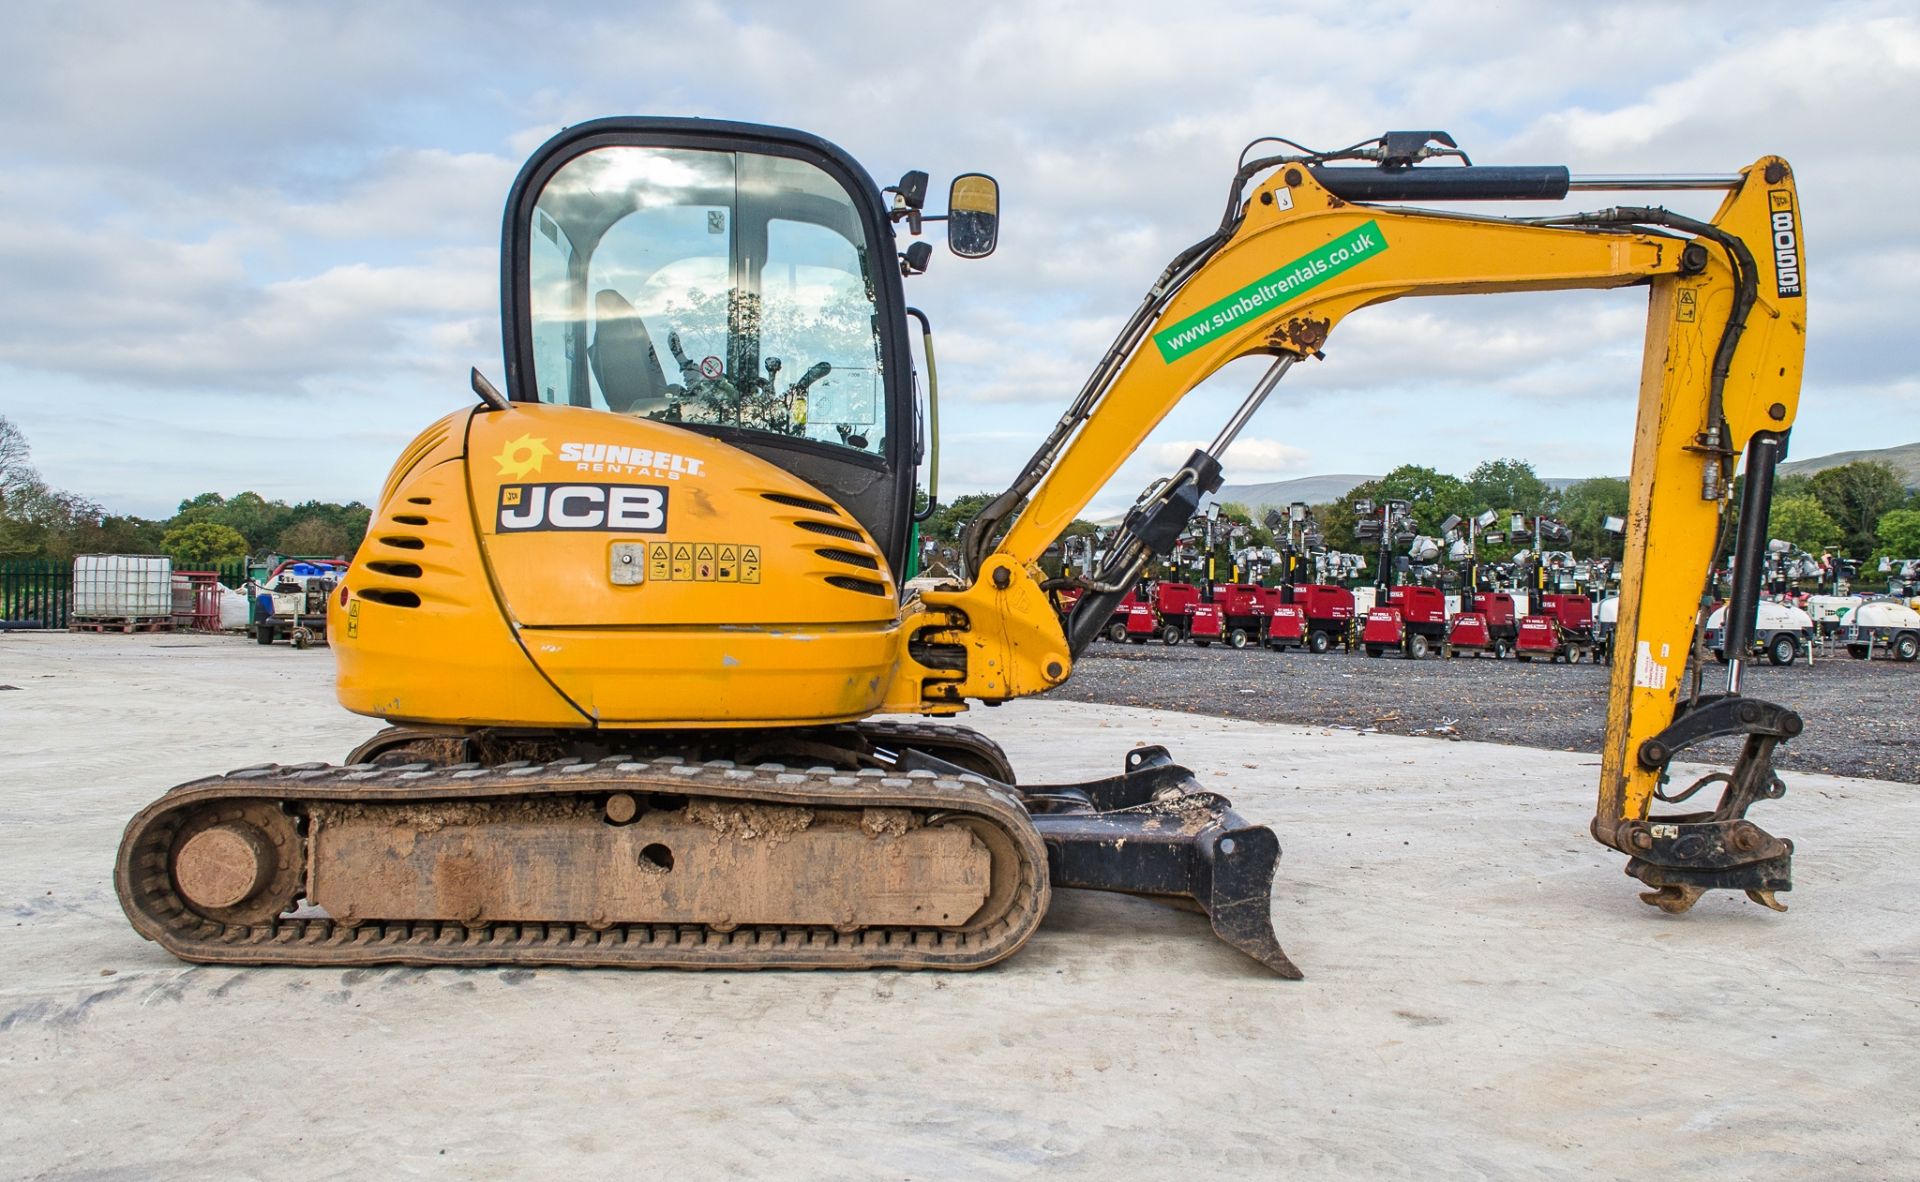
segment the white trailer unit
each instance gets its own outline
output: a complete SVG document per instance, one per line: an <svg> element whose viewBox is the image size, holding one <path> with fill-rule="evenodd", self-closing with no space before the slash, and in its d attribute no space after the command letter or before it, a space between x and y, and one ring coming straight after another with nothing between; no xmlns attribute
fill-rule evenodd
<svg viewBox="0 0 1920 1182"><path fill-rule="evenodd" d="M1805 608L1813 622L1818 636L1832 638L1845 630L1852 622L1852 615L1865 601L1860 595L1811 595L1806 601Z"/></svg>
<svg viewBox="0 0 1920 1182"><path fill-rule="evenodd" d="M1596 660L1611 661L1612 645L1617 625L1620 598L1617 594L1601 600L1596 606L1594 619L1595 651Z"/></svg>
<svg viewBox="0 0 1920 1182"><path fill-rule="evenodd" d="M1841 635L1850 655L1858 659L1868 659L1877 652L1891 655L1897 660L1910 662L1920 657L1920 614L1903 602L1892 600L1877 600L1864 603L1853 613L1852 622Z"/></svg>
<svg viewBox="0 0 1920 1182"><path fill-rule="evenodd" d="M1771 664L1778 666L1789 665L1803 652L1811 652L1813 622L1808 613L1791 605L1762 600L1758 603L1753 632L1753 654L1765 654ZM1724 664L1728 658L1724 650L1725 609L1723 605L1709 616L1704 638L1705 646Z"/></svg>

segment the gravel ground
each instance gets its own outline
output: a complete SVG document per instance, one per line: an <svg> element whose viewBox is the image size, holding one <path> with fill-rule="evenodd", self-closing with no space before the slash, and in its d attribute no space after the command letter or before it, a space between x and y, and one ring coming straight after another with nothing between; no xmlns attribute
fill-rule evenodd
<svg viewBox="0 0 1920 1182"><path fill-rule="evenodd" d="M1070 700L1160 708L1259 721L1332 725L1408 735L1431 734L1451 726L1458 738L1581 752L1599 751L1605 726L1608 667L1472 658L1409 660L1332 652L1325 655L1216 647L1113 644L1102 639L1078 661L1068 684L1051 695ZM1807 723L1803 734L1780 748L1775 763L1780 768L1920 783L1920 737L1915 734L1916 694L1920 692L1920 664L1855 661L1842 654L1788 667L1749 666L1745 692L1798 710ZM1696 749L1701 756L1730 760L1738 751L1737 739ZM1723 671L1711 665L1705 684L1709 692L1719 686Z"/></svg>
<svg viewBox="0 0 1920 1182"><path fill-rule="evenodd" d="M129 816L182 779L253 763L338 757L380 725L334 704L332 654L221 638L1 634L0 726L0 1178L45 1180L773 1178L913 1179L917 1182L1116 1182L1125 1178L1520 1180L1911 1180L1920 1132L1920 867L1920 795L1903 784L1800 775L1763 821L1801 844L1786 915L1717 891L1684 917L1643 907L1618 855L1587 838L1594 772L1591 756L1053 701L1019 701L969 714L1036 784L1114 772L1135 743L1165 743L1285 846L1271 908L1280 939L1307 979L1280 981L1212 935L1204 917L1143 899L1063 889L1024 951L982 972L631 972L545 968L256 968L184 965L133 932L114 897L114 856ZM1289 657L1237 652L1241 669L1289 667ZM1163 652L1162 668L1215 668Z"/></svg>

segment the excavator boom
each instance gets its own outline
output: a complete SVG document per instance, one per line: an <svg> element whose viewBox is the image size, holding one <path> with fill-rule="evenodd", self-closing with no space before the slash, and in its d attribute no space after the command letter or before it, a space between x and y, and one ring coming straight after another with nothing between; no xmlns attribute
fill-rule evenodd
<svg viewBox="0 0 1920 1182"><path fill-rule="evenodd" d="M1646 286L1649 294L1616 649L1594 837L1630 855L1629 871L1655 888L1648 901L1681 910L1709 886L1741 887L1769 906L1788 884L1788 844L1745 820L1746 805L1780 791L1770 751L1801 727L1793 712L1739 696L1741 638L1730 638L1727 693L1684 692L1702 604L1728 519L1735 466L1744 453L1747 473L1730 618L1751 628L1772 478L1797 409L1806 330L1799 200L1788 163L1769 156L1730 176L1571 178L1564 168L1416 167L1425 133L1383 137L1382 168L1336 166L1314 158L1262 160L1242 169L1220 231L1174 260L1014 487L988 507L968 540L978 576L969 589L926 593L921 628L928 643L981 648L960 682L931 670L918 687L924 706L1037 692L1059 682L1152 557L1166 553L1205 495L1220 488L1222 458L1235 435L1291 366L1332 349L1340 323L1360 308L1404 297ZM1272 365L1214 442L1141 497L1062 634L1035 574L1037 559L1187 392L1230 361L1258 354ZM1522 220L1375 203L1563 197L1569 189L1716 188L1727 192L1710 222L1644 206ZM1749 738L1720 806L1710 813L1648 819L1674 758L1684 746L1735 733Z"/></svg>

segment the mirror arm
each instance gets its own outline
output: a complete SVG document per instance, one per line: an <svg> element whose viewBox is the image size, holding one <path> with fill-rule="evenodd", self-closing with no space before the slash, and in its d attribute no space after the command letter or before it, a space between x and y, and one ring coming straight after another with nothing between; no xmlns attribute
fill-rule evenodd
<svg viewBox="0 0 1920 1182"><path fill-rule="evenodd" d="M928 502L924 512L913 514L913 520L919 523L931 517L938 505L939 445L939 429L937 387L937 375L930 322L925 314L918 308L909 307L905 310L909 316L919 321L922 331L923 347L928 379L927 401L928 413Z"/></svg>

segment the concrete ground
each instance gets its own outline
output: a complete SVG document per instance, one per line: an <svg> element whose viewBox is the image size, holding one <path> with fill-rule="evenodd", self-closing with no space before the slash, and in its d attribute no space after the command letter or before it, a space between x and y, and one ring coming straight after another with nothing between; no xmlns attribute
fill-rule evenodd
<svg viewBox="0 0 1920 1182"><path fill-rule="evenodd" d="M1908 785L1799 774L1758 819L1798 843L1798 887L1784 916L1720 895L1675 918L1640 905L1615 856L1585 836L1597 763L1591 756L1052 702L978 712L970 721L1002 739L1029 780L1104 773L1136 742L1163 742L1283 842L1275 926L1308 980L1280 982L1212 938L1203 918L1132 899L1064 894L1023 953L977 974L222 969L182 965L133 934L113 897L111 864L125 818L176 781L261 760L337 759L376 725L332 704L329 655L226 639L0 634L0 701L0 1175L58 1179L612 1176L934 1178L1257 1176L1460 1178L1911 1178L1920 1141L1920 796Z"/></svg>

